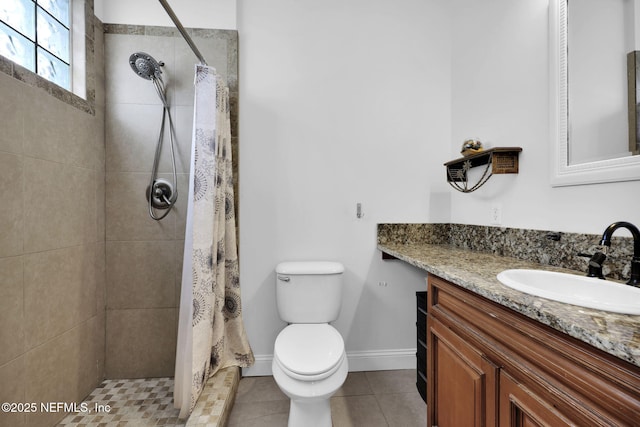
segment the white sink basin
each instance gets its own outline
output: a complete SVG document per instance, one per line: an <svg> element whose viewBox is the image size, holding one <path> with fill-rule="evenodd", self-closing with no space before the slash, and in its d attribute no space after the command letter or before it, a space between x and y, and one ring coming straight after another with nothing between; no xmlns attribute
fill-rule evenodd
<svg viewBox="0 0 640 427"><path fill-rule="evenodd" d="M539 270L514 269L503 271L497 275L497 279L506 286L529 294L565 303L617 313L640 315L640 288L615 282L570 274Z"/></svg>

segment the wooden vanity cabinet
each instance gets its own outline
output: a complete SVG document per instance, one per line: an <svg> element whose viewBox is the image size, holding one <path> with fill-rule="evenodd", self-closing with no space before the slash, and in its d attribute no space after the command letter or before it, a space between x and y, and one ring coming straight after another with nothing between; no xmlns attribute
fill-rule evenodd
<svg viewBox="0 0 640 427"><path fill-rule="evenodd" d="M427 356L428 402L427 425L442 427L486 426L640 426L640 368L606 353L440 278L430 275L428 281Z"/></svg>

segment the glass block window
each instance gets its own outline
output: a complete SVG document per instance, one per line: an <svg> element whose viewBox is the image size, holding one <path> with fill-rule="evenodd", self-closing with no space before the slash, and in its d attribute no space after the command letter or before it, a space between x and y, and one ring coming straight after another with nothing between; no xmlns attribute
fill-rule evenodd
<svg viewBox="0 0 640 427"><path fill-rule="evenodd" d="M64 88L70 91L71 81L71 64L70 0L0 0L0 54Z"/></svg>

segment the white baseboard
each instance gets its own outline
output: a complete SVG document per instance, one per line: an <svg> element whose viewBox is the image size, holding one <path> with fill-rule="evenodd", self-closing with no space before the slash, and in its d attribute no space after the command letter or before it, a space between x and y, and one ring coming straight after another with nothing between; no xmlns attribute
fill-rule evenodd
<svg viewBox="0 0 640 427"><path fill-rule="evenodd" d="M386 370L411 369L416 369L416 348L402 349L348 352L349 372Z"/></svg>
<svg viewBox="0 0 640 427"><path fill-rule="evenodd" d="M407 349L380 350L370 351L359 351L347 352L348 363L349 363L349 372L387 370L408 369L416 369L416 348L411 348ZM268 376L272 375L271 364L272 364L273 354L264 354L262 355L255 355L255 364L251 367L242 369L242 376Z"/></svg>
<svg viewBox="0 0 640 427"><path fill-rule="evenodd" d="M272 376L272 364L273 354L262 355L254 354L255 362L253 366L246 368L242 368L241 372L243 376Z"/></svg>

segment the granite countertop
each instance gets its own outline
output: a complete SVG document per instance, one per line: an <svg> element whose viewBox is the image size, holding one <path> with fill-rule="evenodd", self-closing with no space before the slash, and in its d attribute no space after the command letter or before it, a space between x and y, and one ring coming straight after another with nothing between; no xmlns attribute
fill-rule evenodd
<svg viewBox="0 0 640 427"><path fill-rule="evenodd" d="M378 243L378 249L410 264L456 284L475 293L582 341L621 359L640 367L640 316L619 314L561 303L527 294L502 285L496 278L497 274L506 269L519 268L540 269L577 274L585 273L493 254L463 249L449 245L410 243Z"/></svg>

